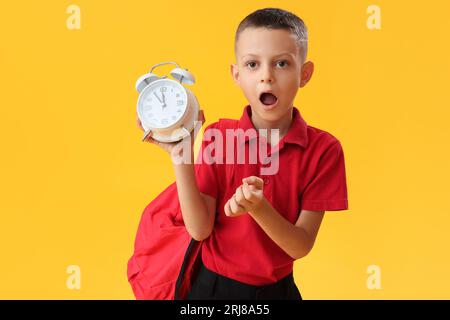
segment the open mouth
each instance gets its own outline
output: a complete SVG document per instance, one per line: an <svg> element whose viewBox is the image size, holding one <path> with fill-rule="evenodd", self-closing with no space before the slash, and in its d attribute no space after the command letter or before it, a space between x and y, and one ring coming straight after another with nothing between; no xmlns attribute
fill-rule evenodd
<svg viewBox="0 0 450 320"><path fill-rule="evenodd" d="M260 99L261 103L267 106L271 106L275 105L278 99L273 93L269 92L263 92L262 94L261 92Z"/></svg>

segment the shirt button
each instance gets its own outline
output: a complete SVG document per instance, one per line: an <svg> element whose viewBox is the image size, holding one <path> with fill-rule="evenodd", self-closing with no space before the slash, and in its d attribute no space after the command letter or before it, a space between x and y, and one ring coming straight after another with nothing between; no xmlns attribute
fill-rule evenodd
<svg viewBox="0 0 450 320"><path fill-rule="evenodd" d="M265 178L263 180L265 185L269 184L270 180L271 179Z"/></svg>

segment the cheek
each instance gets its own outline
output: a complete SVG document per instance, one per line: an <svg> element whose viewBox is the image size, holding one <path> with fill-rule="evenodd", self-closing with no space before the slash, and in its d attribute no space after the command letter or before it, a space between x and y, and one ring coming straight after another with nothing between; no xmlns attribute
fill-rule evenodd
<svg viewBox="0 0 450 320"><path fill-rule="evenodd" d="M256 79L256 77L252 74L246 72L241 75L241 81L244 87L245 86L247 90L249 87L254 86Z"/></svg>
<svg viewBox="0 0 450 320"><path fill-rule="evenodd" d="M281 85L283 89L283 96L289 98L291 98L296 95L300 85L300 79L290 77L290 78L283 82Z"/></svg>
<svg viewBox="0 0 450 320"><path fill-rule="evenodd" d="M286 80L284 84L286 88L288 88L289 91L297 91L297 90L300 86L300 82L301 80L300 75L296 73L293 73L286 77Z"/></svg>
<svg viewBox="0 0 450 320"><path fill-rule="evenodd" d="M247 98L250 99L254 98L257 94L256 91L256 87L255 83L252 79L246 78L245 79L241 79L241 87Z"/></svg>

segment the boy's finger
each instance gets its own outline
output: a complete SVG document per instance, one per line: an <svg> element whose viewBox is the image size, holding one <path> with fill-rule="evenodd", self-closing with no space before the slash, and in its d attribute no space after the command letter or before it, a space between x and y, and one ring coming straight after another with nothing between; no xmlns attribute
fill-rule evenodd
<svg viewBox="0 0 450 320"><path fill-rule="evenodd" d="M199 114L198 120L202 122L205 122L205 117L204 112L205 111L201 110L200 109Z"/></svg>
<svg viewBox="0 0 450 320"><path fill-rule="evenodd" d="M229 200L230 204L230 208L233 213L237 213L243 211L245 211L245 209L237 203L235 196L234 194L233 197Z"/></svg>
<svg viewBox="0 0 450 320"><path fill-rule="evenodd" d="M258 179L260 178L256 176L248 176L250 177L243 178L243 182L245 182L249 184L253 184L257 182L257 178Z"/></svg>
<svg viewBox="0 0 450 320"><path fill-rule="evenodd" d="M262 188L264 184L263 180L260 178L256 176L249 176L251 177L244 178L242 181L249 184L254 185L259 188Z"/></svg>
<svg viewBox="0 0 450 320"><path fill-rule="evenodd" d="M139 128L145 132L145 130L142 126L142 124L140 120L138 118L137 120L137 124Z"/></svg>
<svg viewBox="0 0 450 320"><path fill-rule="evenodd" d="M248 203L248 202L245 197L242 190L243 186L242 185L237 188L236 189L235 194L235 198L237 203L242 206L246 206L244 205Z"/></svg>
<svg viewBox="0 0 450 320"><path fill-rule="evenodd" d="M151 143L161 147L161 146L160 142L152 138L151 134L150 136L146 138L145 142Z"/></svg>
<svg viewBox="0 0 450 320"><path fill-rule="evenodd" d="M227 216L230 216L231 214L229 203L229 202L228 200L224 207L224 211Z"/></svg>
<svg viewBox="0 0 450 320"><path fill-rule="evenodd" d="M243 194L245 198L248 202L252 203L253 196L251 188L253 187L254 189L254 186L249 185L246 183L244 183L242 189Z"/></svg>
<svg viewBox="0 0 450 320"><path fill-rule="evenodd" d="M235 213L237 210L237 204L234 202L233 204L233 197L229 199L229 206L231 213Z"/></svg>

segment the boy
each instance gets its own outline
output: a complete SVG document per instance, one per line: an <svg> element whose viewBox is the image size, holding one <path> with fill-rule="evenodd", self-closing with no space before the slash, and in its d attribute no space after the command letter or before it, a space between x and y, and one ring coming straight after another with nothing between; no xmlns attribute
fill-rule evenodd
<svg viewBox="0 0 450 320"><path fill-rule="evenodd" d="M233 163L216 162L193 165L192 149L195 133L191 134L190 163L174 164L180 206L186 229L195 240L203 241L200 255L202 264L186 299L303 299L294 282L292 270L294 261L307 255L313 247L325 211L348 209L344 156L340 142L333 136L325 131L307 125L293 104L298 88L305 86L313 74L314 66L311 61L306 61L307 49L307 30L302 20L294 14L280 9L265 8L248 15L240 24L236 32L235 45L236 64L231 64L231 75L249 101L239 121L228 120L227 126L246 131L267 129L269 133L249 134L231 145L227 140L225 153L233 154ZM245 155L252 155L255 137L260 139L258 148L267 147L271 157L275 156L278 163L275 173L261 174L263 168L268 168L260 156L258 163L237 163L234 154L243 151ZM220 128L220 122L216 122L206 128L199 159L205 150L215 149L215 161L229 155L220 154L218 139L208 140L208 131ZM145 140L154 143L165 149L174 159L185 154L180 143L167 144L158 142L149 137ZM199 120L205 120L201 112Z"/></svg>

